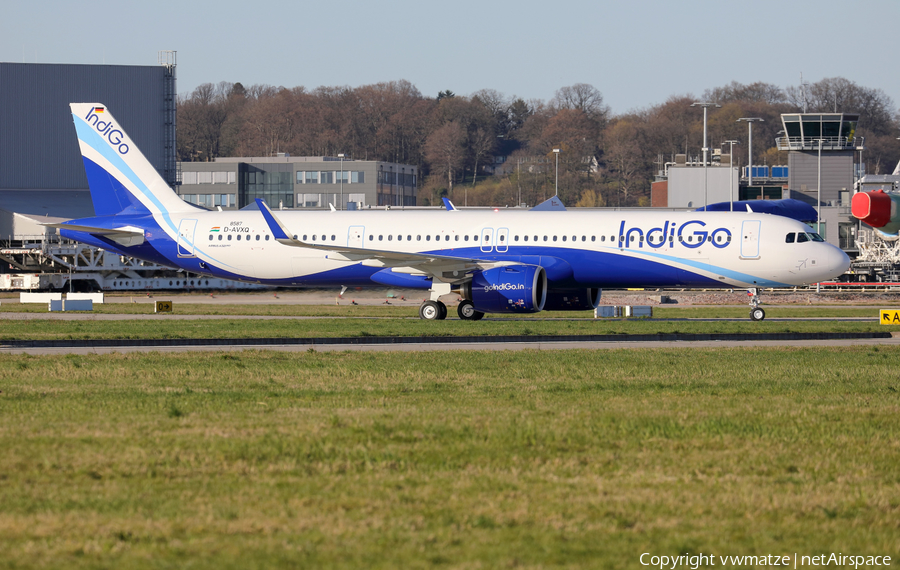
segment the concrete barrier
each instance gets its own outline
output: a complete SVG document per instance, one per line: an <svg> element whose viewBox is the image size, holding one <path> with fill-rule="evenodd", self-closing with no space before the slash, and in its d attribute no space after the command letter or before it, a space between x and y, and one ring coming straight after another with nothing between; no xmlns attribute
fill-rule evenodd
<svg viewBox="0 0 900 570"><path fill-rule="evenodd" d="M20 303L48 303L54 300L62 301L62 293L24 293L20 293Z"/></svg>
<svg viewBox="0 0 900 570"><path fill-rule="evenodd" d="M70 299L68 298L63 301L63 311L93 311L93 301L90 299L79 300L81 299Z"/></svg>
<svg viewBox="0 0 900 570"><path fill-rule="evenodd" d="M71 300L55 299L49 301L48 308L49 312L81 311L93 311L93 301L89 299L87 300Z"/></svg>
<svg viewBox="0 0 900 570"><path fill-rule="evenodd" d="M69 293L65 296L67 301L90 300L95 304L104 304L104 292L99 292L97 293Z"/></svg>
<svg viewBox="0 0 900 570"><path fill-rule="evenodd" d="M602 305L595 308L594 313L594 318L614 318L619 316L618 306L606 305Z"/></svg>
<svg viewBox="0 0 900 570"><path fill-rule="evenodd" d="M652 306L625 306L625 317L652 317Z"/></svg>

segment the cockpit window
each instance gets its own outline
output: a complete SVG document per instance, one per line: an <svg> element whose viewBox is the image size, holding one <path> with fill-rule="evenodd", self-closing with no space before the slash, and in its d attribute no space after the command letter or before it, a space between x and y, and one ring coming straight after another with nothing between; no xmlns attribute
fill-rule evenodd
<svg viewBox="0 0 900 570"><path fill-rule="evenodd" d="M809 241L810 238L809 238L808 234L804 233L798 233L798 236L797 243L801 243Z"/></svg>
<svg viewBox="0 0 900 570"><path fill-rule="evenodd" d="M786 236L785 243L794 243L795 241L796 234L794 233L788 233Z"/></svg>
<svg viewBox="0 0 900 570"><path fill-rule="evenodd" d="M817 242L824 242L825 240L817 233L808 233L808 235L812 241Z"/></svg>

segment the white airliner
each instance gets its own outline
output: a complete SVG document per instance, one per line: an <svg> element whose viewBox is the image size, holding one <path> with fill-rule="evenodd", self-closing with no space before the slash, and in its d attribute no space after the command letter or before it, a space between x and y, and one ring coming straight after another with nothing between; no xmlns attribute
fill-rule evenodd
<svg viewBox="0 0 900 570"><path fill-rule="evenodd" d="M834 278L849 268L848 255L824 241L806 225L786 217L748 212L451 210L417 211L378 210L313 212L270 209L262 200L240 211L209 211L184 202L165 182L101 103L70 104L97 217L52 224L67 238L194 273L279 286L389 286L428 289L431 297L419 309L423 319L445 319L448 310L439 297L455 291L464 299L457 310L462 319L478 320L486 313L531 313L543 310L586 310L598 306L602 288L749 288L752 320L762 320L766 314L759 306L759 288L804 285Z"/></svg>

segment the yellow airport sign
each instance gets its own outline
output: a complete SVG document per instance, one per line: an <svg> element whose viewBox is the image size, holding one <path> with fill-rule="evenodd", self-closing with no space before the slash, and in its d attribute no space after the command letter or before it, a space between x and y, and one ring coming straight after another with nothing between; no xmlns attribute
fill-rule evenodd
<svg viewBox="0 0 900 570"><path fill-rule="evenodd" d="M894 309L881 309L879 322L884 325L900 325L900 310Z"/></svg>
<svg viewBox="0 0 900 570"><path fill-rule="evenodd" d="M155 301L155 313L173 313L173 303L170 301Z"/></svg>

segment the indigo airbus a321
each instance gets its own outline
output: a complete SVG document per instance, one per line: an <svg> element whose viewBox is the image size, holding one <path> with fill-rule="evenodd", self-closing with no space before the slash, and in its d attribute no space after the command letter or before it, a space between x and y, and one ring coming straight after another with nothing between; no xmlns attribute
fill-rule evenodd
<svg viewBox="0 0 900 570"><path fill-rule="evenodd" d="M455 291L463 298L457 310L460 319L479 320L486 313L532 313L544 310L587 310L599 305L602 288L748 288L753 321L765 318L757 296L760 288L806 285L830 279L847 271L850 261L843 251L823 241L809 226L787 217L753 212L597 211L451 210L272 211L263 200L239 211L210 211L184 202L165 182L102 103L75 103L71 106L96 216L51 225L64 237L126 255L199 274L278 286L387 286L416 288L431 291L419 312L423 319L445 319L448 310L439 297Z"/></svg>

